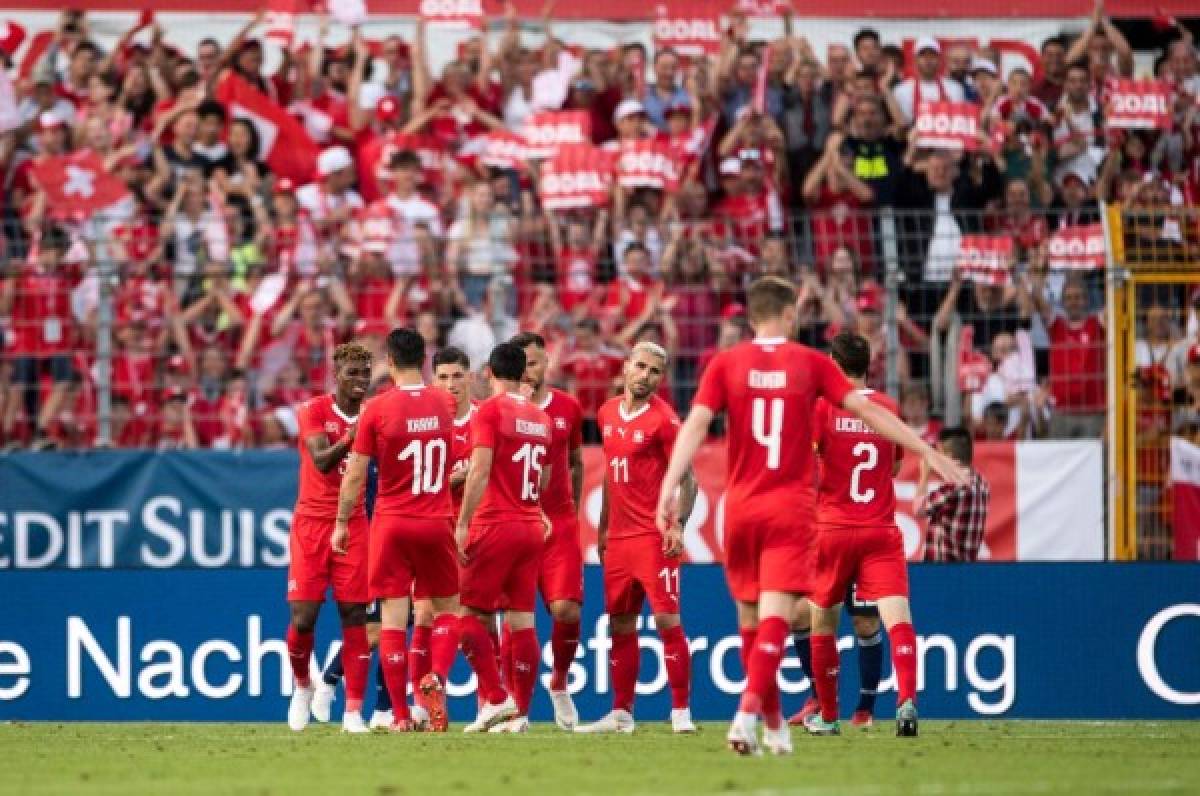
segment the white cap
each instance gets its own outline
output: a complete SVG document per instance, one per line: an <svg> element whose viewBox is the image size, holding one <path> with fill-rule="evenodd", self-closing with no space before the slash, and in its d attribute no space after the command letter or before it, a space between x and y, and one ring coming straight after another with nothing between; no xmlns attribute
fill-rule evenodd
<svg viewBox="0 0 1200 796"><path fill-rule="evenodd" d="M379 102L386 94L384 87L376 83L363 83L360 88L359 99L359 106L361 110L375 110Z"/></svg>
<svg viewBox="0 0 1200 796"><path fill-rule="evenodd" d="M621 101L616 107L613 118L614 122L618 122L627 117L633 115L645 113L645 109L641 102L636 99L629 98Z"/></svg>
<svg viewBox="0 0 1200 796"><path fill-rule="evenodd" d="M918 54L925 50L932 50L940 55L941 51L940 45L934 37L928 36L923 36L917 39L914 52Z"/></svg>
<svg viewBox="0 0 1200 796"><path fill-rule="evenodd" d="M319 154L317 162L318 174L322 177L326 177L338 171L352 167L353 160L348 150L340 145L326 149Z"/></svg>
<svg viewBox="0 0 1200 796"><path fill-rule="evenodd" d="M736 176L740 174L741 170L741 160L736 157L730 157L722 160L719 166L719 173L723 176Z"/></svg>
<svg viewBox="0 0 1200 796"><path fill-rule="evenodd" d="M998 73L996 66L991 60L977 56L973 56L969 72L974 73L980 71L987 72L996 77Z"/></svg>

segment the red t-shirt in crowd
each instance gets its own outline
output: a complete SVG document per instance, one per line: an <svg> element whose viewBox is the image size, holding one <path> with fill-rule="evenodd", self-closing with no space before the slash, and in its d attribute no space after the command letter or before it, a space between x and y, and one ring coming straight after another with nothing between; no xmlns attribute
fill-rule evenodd
<svg viewBox="0 0 1200 796"><path fill-rule="evenodd" d="M1047 329L1050 340L1050 390L1055 402L1055 412L1100 412L1106 405L1105 364L1105 330L1097 316L1091 315L1079 321L1071 321L1059 314Z"/></svg>
<svg viewBox="0 0 1200 796"><path fill-rule="evenodd" d="M71 293L81 279L79 269L64 264L51 271L44 270L40 265L27 263L19 267L14 282L15 294L10 317L11 329L8 353L15 356L36 356L41 357L66 354L72 350L75 342L75 322L71 310Z"/></svg>
<svg viewBox="0 0 1200 796"><path fill-rule="evenodd" d="M612 350L602 348L594 351L573 351L564 358L561 366L564 373L574 379L574 393L580 404L584 417L595 417L598 410L610 395L614 378L621 372L624 359L620 354Z"/></svg>
<svg viewBox="0 0 1200 796"><path fill-rule="evenodd" d="M874 252L871 217L865 210L871 208L871 203L863 203L849 191L834 193L826 185L822 185L819 196L811 208L811 221L813 241L813 254L820 273L824 274L824 269L835 251L843 246L850 250L860 264L863 275L868 275L874 272Z"/></svg>

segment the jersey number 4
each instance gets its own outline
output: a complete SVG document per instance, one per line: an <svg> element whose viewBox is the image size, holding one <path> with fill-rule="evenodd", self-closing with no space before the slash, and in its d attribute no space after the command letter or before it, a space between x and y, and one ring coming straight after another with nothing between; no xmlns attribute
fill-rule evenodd
<svg viewBox="0 0 1200 796"><path fill-rule="evenodd" d="M414 468L411 491L413 495L428 494L436 494L442 491L447 458L447 446L443 439L438 438L425 441L414 439L398 455L398 460L403 461L410 458L414 459Z"/></svg>
<svg viewBox="0 0 1200 796"><path fill-rule="evenodd" d="M755 441L767 449L766 467L770 470L780 470L783 430L784 401L780 398L767 399L755 398L752 403L752 431Z"/></svg>
<svg viewBox="0 0 1200 796"><path fill-rule="evenodd" d="M512 457L512 462L523 462L522 499L535 501L539 499L539 487L541 474L543 470L542 461L546 453L546 447L542 445L535 445L531 443L525 443Z"/></svg>

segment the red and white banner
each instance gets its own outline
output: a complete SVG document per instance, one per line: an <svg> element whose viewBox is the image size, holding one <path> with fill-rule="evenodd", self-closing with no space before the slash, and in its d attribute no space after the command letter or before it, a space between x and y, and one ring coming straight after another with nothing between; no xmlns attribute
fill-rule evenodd
<svg viewBox="0 0 1200 796"><path fill-rule="evenodd" d="M364 24L368 19L368 12L365 0L329 0L329 10L334 19L344 25L352 27Z"/></svg>
<svg viewBox="0 0 1200 796"><path fill-rule="evenodd" d="M18 108L16 93L7 70L0 69L0 135L21 125L21 118Z"/></svg>
<svg viewBox="0 0 1200 796"><path fill-rule="evenodd" d="M290 48L294 39L297 13L299 4L298 0L268 0L263 23L264 27L264 38L286 49Z"/></svg>
<svg viewBox="0 0 1200 796"><path fill-rule="evenodd" d="M602 207L608 204L613 182L616 155L588 144L577 144L562 147L556 156L542 165L538 187L543 206L550 210L559 210Z"/></svg>
<svg viewBox="0 0 1200 796"><path fill-rule="evenodd" d="M716 6L706 7L705 3L677 2L673 4L663 3L658 5L652 31L655 51L670 48L685 57L700 57L719 54L721 43L720 16Z"/></svg>
<svg viewBox="0 0 1200 796"><path fill-rule="evenodd" d="M974 151L979 148L980 110L979 106L973 103L935 102L923 102L917 110L916 127L918 133L916 143L918 147L924 148Z"/></svg>
<svg viewBox="0 0 1200 796"><path fill-rule="evenodd" d="M1171 88L1166 82L1147 80L1138 81L1121 79L1115 82L1109 94L1106 123L1109 128L1170 130L1172 125L1171 110Z"/></svg>
<svg viewBox="0 0 1200 796"><path fill-rule="evenodd" d="M637 141L624 143L620 149L617 165L617 173L618 183L624 187L645 187L663 190L672 190L676 188L681 178L680 167L673 155L670 145L657 139L646 139Z"/></svg>
<svg viewBox="0 0 1200 796"><path fill-rule="evenodd" d="M530 159L546 159L554 157L563 145L584 144L591 144L591 117L587 111L547 111L533 114L528 118L520 133L529 145L526 154Z"/></svg>
<svg viewBox="0 0 1200 796"><path fill-rule="evenodd" d="M1047 249L1049 269L1068 270L1082 270L1103 269L1106 265L1105 236L1102 224L1070 226L1057 230L1049 239Z"/></svg>
<svg viewBox="0 0 1200 796"><path fill-rule="evenodd" d="M73 154L54 157L34 165L32 171L33 179L46 194L48 208L52 211L62 208L87 216L112 205L127 197L128 191L123 180L106 170L102 157L94 152L86 151Z"/></svg>
<svg viewBox="0 0 1200 796"><path fill-rule="evenodd" d="M484 26L484 14L481 0L420 0L418 10L419 16L429 24L441 28L471 29L478 30Z"/></svg>
<svg viewBox="0 0 1200 796"><path fill-rule="evenodd" d="M486 166L502 169L522 169L528 157L529 145L525 138L515 133L505 130L494 130L480 138L478 156L479 162Z"/></svg>
<svg viewBox="0 0 1200 796"><path fill-rule="evenodd" d="M974 466L988 483L991 495L984 543L979 557L986 561L1047 561L1104 560L1103 445L1097 440L1074 440L1070 441L982 442L975 445ZM726 482L726 454L723 442L702 445L693 464L700 491L685 533L685 557L696 564L722 560L724 490ZM906 552L911 560L921 560L924 550L925 520L915 514L912 503L918 478L918 461L908 455L894 481L898 500L896 522L904 536ZM603 454L597 446L584 449L585 479L582 536L587 559L596 563L595 532L601 508L601 483L604 469Z"/></svg>
<svg viewBox="0 0 1200 796"><path fill-rule="evenodd" d="M1011 278L1011 265L1013 257L1013 239L1008 236L964 235L961 240L959 260L957 264L965 279L992 285L1007 285Z"/></svg>
<svg viewBox="0 0 1200 796"><path fill-rule="evenodd" d="M246 118L254 125L259 137L264 159L277 177L286 177L298 183L304 183L313 178L319 150L302 125L281 107L237 75L229 72L216 87L214 98L228 108L232 118Z"/></svg>
<svg viewBox="0 0 1200 796"><path fill-rule="evenodd" d="M1172 493L1174 542L1172 560L1200 561L1200 447L1182 438L1172 437L1170 447L1170 476Z"/></svg>

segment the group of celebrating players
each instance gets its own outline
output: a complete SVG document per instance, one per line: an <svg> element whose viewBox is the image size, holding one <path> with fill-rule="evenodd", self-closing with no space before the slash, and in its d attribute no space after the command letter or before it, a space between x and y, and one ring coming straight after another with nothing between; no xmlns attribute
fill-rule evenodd
<svg viewBox="0 0 1200 796"><path fill-rule="evenodd" d="M413 329L394 329L386 339L392 387L368 400L371 354L352 342L335 351L336 393L311 400L300 408L301 487L292 523L287 646L296 683L287 717L292 730L303 730L312 718L328 722L337 680L345 679L345 732L448 730L445 681L460 648L478 678L478 713L465 732L524 732L541 662L534 620L539 591L552 619L549 692L558 727L580 733L634 732L633 707L640 655L636 624L647 599L662 641L675 733L695 732L689 706L691 655L680 617L680 565L684 528L697 492L690 464L718 412L727 414L728 480L725 502L724 565L737 612L747 684L726 739L739 754L792 751L776 678L788 636L794 631L816 695L801 721L812 735L838 734L836 629L842 602L852 588L860 601L873 601L889 635L898 689L897 734L916 735L916 640L911 621L904 549L895 521L892 477L904 447L949 483L965 483L966 469L926 443L899 419L892 400L862 386L870 355L865 339L843 332L832 343L832 358L788 340L796 320L796 291L789 282L766 276L748 288L747 311L756 338L719 353L705 370L685 423L655 394L669 364L667 352L651 342L637 345L624 365L624 390L598 413L606 465L598 538L611 640L612 712L595 723L581 725L566 682L579 642L584 564L577 517L582 497L581 411L574 397L545 384L545 341L527 332L495 347L486 366L492 397L476 405L470 400L468 358L456 348L443 349L433 356L434 385L424 384L425 343ZM330 585L343 622L340 657L316 684L309 672L318 612ZM381 688L370 727L362 717L372 647L377 645ZM363 496L372 460L379 476L373 511L368 523Z"/></svg>

